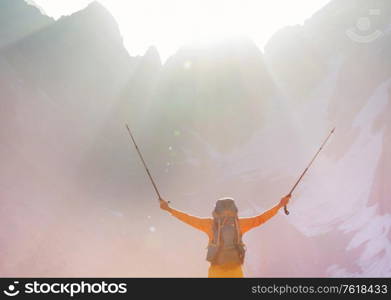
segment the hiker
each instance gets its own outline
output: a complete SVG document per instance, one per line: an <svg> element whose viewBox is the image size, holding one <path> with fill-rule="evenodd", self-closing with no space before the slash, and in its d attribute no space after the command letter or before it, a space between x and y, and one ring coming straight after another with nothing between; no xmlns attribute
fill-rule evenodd
<svg viewBox="0 0 391 300"><path fill-rule="evenodd" d="M243 273L242 266L246 249L242 239L243 234L250 230L264 223L274 216L275 216L279 209L287 205L292 196L288 195L281 199L279 203L272 208L255 217L241 218L238 217L238 210L232 198L222 198L217 201L213 213L213 218L201 218L193 216L177 210L170 207L167 201L160 199L160 208L167 211L180 220L206 233L209 238L207 260L211 263L208 272L208 277L243 277Z"/></svg>

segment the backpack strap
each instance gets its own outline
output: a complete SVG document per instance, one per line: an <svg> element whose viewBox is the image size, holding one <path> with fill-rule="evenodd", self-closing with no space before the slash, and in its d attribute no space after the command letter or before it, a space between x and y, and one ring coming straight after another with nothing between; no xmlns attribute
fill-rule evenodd
<svg viewBox="0 0 391 300"><path fill-rule="evenodd" d="M238 220L236 217L235 220L234 220L237 233L237 244L242 244L242 236L241 234L239 225Z"/></svg>
<svg viewBox="0 0 391 300"><path fill-rule="evenodd" d="M220 245L220 241L221 229L221 220L219 217L218 222L217 237L217 239L215 236L216 241L215 239L215 244L218 245Z"/></svg>
<svg viewBox="0 0 391 300"><path fill-rule="evenodd" d="M219 217L217 220L217 236L214 231L213 234L213 238L211 243L217 245L219 245L220 241L220 237L221 225L221 221Z"/></svg>
<svg viewBox="0 0 391 300"><path fill-rule="evenodd" d="M215 235L213 238L214 245L215 243L218 247L220 245L221 237L221 231L222 225L223 227L226 221L226 219L224 216L223 221L221 221L221 218L218 218L217 223L217 238Z"/></svg>

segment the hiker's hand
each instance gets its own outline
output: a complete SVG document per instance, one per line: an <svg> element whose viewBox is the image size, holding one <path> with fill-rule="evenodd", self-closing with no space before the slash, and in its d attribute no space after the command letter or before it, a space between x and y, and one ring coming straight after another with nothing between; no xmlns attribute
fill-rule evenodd
<svg viewBox="0 0 391 300"><path fill-rule="evenodd" d="M287 205L291 197L291 195L287 195L282 198L281 199L279 205L281 207L283 207Z"/></svg>
<svg viewBox="0 0 391 300"><path fill-rule="evenodd" d="M169 210L169 206L168 202L162 199L159 199L160 203L160 208L167 211Z"/></svg>

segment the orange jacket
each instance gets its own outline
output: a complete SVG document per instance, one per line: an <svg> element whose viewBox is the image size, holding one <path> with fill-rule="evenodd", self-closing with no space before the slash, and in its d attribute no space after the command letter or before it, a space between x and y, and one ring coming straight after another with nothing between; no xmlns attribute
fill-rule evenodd
<svg viewBox="0 0 391 300"><path fill-rule="evenodd" d="M208 235L210 242L213 238L213 229L212 231L213 218L202 218L190 215L172 208L169 208L169 212L174 216L180 220L204 232ZM282 207L278 204L272 208L264 212L259 215L252 217L243 218L239 218L240 231L242 235L251 229L260 225L264 223L274 216L278 211Z"/></svg>

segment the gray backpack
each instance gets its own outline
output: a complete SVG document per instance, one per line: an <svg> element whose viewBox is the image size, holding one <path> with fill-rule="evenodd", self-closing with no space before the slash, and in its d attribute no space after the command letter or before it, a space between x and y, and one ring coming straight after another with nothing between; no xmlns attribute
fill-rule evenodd
<svg viewBox="0 0 391 300"><path fill-rule="evenodd" d="M236 264L243 264L246 249L244 244L243 244L239 226L238 218L235 216L223 216L221 217L215 217L213 224L213 240L208 244L207 260L213 264L217 265ZM216 212L228 209L238 212L232 199L226 199L217 201L215 211Z"/></svg>

